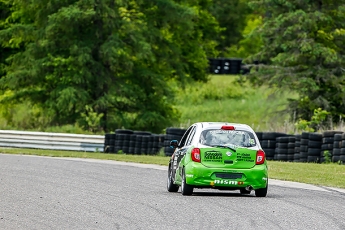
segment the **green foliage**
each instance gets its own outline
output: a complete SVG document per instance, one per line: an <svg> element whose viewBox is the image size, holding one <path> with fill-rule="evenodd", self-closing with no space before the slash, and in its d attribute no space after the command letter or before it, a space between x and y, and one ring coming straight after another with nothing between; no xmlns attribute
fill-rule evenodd
<svg viewBox="0 0 345 230"><path fill-rule="evenodd" d="M264 1L251 1L251 6L256 9L267 12L262 25L258 27L254 34L262 38L263 46L260 51L248 58L247 62L251 63L256 60L266 63L253 68L249 78L255 84L265 84L299 92L299 98L290 100L290 112L297 118L310 120L314 110L320 108L330 112L329 116L334 120L345 114L345 77L343 69L345 62L344 54L345 22L345 0L314 1L280 0L266 0Z"/></svg>
<svg viewBox="0 0 345 230"><path fill-rule="evenodd" d="M101 125L101 120L104 115L103 113L99 114L95 112L94 112L93 108L87 105L85 106L86 112L84 113L83 111L81 114L81 120L79 121L86 130L90 130L92 132L96 132L100 130Z"/></svg>
<svg viewBox="0 0 345 230"><path fill-rule="evenodd" d="M2 98L1 103L20 104L25 101L40 108L41 112L48 115L49 121L47 126L61 126L79 123L84 127L93 131L107 131L122 127L159 132L177 120L179 115L173 104L173 91L169 84L172 79L182 83L193 81L207 81L206 71L208 63L207 57L215 54L216 42L214 38L219 31L218 23L208 11L211 1L196 0L192 2L167 0L140 1L126 0L122 1L104 0L83 1L79 0L55 1L38 1L8 0L11 14L6 16L6 25L0 32L0 44L4 47L9 47L15 52L5 57L8 64L5 69L6 75L0 79L1 90L14 92Z"/></svg>
<svg viewBox="0 0 345 230"><path fill-rule="evenodd" d="M326 164L330 164L332 162L332 158L330 157L332 157L331 153L327 150L325 151L324 152L324 163Z"/></svg>
<svg viewBox="0 0 345 230"><path fill-rule="evenodd" d="M299 120L295 125L298 131L302 131L311 132L319 131L323 122L324 122L329 114L330 113L326 111L321 109L322 108L317 108L319 109L315 109L314 112L313 116L312 116L310 121L305 120L303 119L299 119Z"/></svg>
<svg viewBox="0 0 345 230"><path fill-rule="evenodd" d="M220 36L218 36L217 40L218 44L217 47L217 51L219 51L219 56L227 56L229 47L236 45L243 37L242 33L247 23L246 18L252 11L247 4L248 0L213 0L210 9L210 11L217 20L222 29ZM214 34L211 35L214 36Z"/></svg>
<svg viewBox="0 0 345 230"><path fill-rule="evenodd" d="M195 84L187 85L184 90L178 90L176 93L177 108L181 111L181 117L178 122L173 123L175 127L186 127L194 122L207 121L219 121L245 123L252 126L257 131L278 131L287 132L294 129L289 127L286 121L289 120L289 115L283 112L287 107L286 98L295 96L288 92L284 93L275 93L275 88L269 88L265 86L253 88L247 83L240 85L237 82L237 76L221 75L212 75L208 84Z"/></svg>
<svg viewBox="0 0 345 230"><path fill-rule="evenodd" d="M205 100L218 101L229 99L240 99L244 97L245 91L241 89L235 85L231 84L224 84L224 82L216 82L212 80L206 84L202 83L193 83L187 86L182 90L176 92L176 99L178 104L201 104L205 102ZM187 95L188 102L184 100L186 100ZM231 78L230 75L226 77Z"/></svg>
<svg viewBox="0 0 345 230"><path fill-rule="evenodd" d="M259 14L249 14L251 15L247 16L246 22L247 22L246 26L243 30L242 34L243 38L236 44L233 45L227 49L227 54L226 56L232 57L243 58L244 59L251 55L255 54L260 51L262 44L262 40L260 36L255 33L254 33L257 28L262 25L262 16Z"/></svg>

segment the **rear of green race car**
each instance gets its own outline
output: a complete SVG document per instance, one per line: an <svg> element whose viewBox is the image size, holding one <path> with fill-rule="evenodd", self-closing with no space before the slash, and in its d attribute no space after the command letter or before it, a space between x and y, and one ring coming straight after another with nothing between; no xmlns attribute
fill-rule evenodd
<svg viewBox="0 0 345 230"><path fill-rule="evenodd" d="M267 164L265 158L265 153L257 147L247 148L243 147L233 148L223 147L209 147L191 148L186 154L184 158L180 163L179 170L183 170L185 176L186 184L193 186L195 188L211 188L231 190L241 189L245 189L249 192L252 190L266 190L262 196L266 196L267 190L268 179ZM181 182L182 178L177 178L176 182ZM178 172L177 175L182 175L182 172Z"/></svg>

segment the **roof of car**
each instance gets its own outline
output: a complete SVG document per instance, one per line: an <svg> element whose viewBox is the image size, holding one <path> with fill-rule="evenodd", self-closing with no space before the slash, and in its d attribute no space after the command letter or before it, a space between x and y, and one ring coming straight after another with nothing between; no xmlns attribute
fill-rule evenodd
<svg viewBox="0 0 345 230"><path fill-rule="evenodd" d="M228 125L235 126L237 128L241 128L247 130L252 130L252 129L249 125L238 123L222 122L199 122L195 124L201 124L201 125L203 129L214 128L219 128L224 125Z"/></svg>

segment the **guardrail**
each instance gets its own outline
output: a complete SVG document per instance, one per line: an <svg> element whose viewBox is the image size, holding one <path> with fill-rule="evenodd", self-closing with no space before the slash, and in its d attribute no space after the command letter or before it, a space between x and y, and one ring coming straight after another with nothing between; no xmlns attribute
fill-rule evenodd
<svg viewBox="0 0 345 230"><path fill-rule="evenodd" d="M0 130L0 146L3 147L31 148L38 149L63 150L79 151L94 152L103 152L104 148L104 136L100 135L69 134L63 133L36 132L6 130Z"/></svg>

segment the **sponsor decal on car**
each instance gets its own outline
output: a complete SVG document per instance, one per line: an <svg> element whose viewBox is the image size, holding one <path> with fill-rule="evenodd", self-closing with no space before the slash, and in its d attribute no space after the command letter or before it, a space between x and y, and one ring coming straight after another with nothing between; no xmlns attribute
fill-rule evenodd
<svg viewBox="0 0 345 230"><path fill-rule="evenodd" d="M237 153L237 161L248 162L254 162L254 158L253 160L251 156L249 153Z"/></svg>
<svg viewBox="0 0 345 230"><path fill-rule="evenodd" d="M206 153L205 151L204 160L206 162L222 162L223 159L222 154L221 152L215 151L207 151Z"/></svg>
<svg viewBox="0 0 345 230"><path fill-rule="evenodd" d="M247 133L243 131L226 130L225 130L212 130L208 132L212 134L226 133L230 133L236 135L242 135Z"/></svg>
<svg viewBox="0 0 345 230"><path fill-rule="evenodd" d="M217 179L215 180L212 182L211 181L211 185L237 185L239 184L240 185L244 183L240 181L228 180L223 180Z"/></svg>

